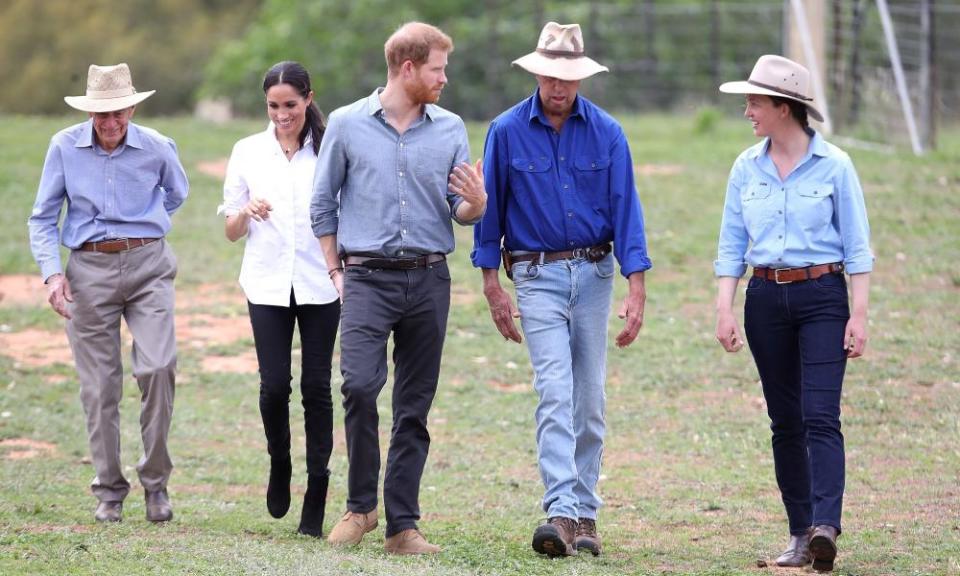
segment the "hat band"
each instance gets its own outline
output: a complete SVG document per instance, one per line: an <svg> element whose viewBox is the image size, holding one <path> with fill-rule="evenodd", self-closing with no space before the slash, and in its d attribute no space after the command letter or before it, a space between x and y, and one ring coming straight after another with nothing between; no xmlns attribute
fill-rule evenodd
<svg viewBox="0 0 960 576"><path fill-rule="evenodd" d="M813 98L805 96L805 95L772 85L763 83L748 78L747 83L762 88L774 91L804 101L813 101Z"/></svg>
<svg viewBox="0 0 960 576"><path fill-rule="evenodd" d="M536 52L548 58L557 58L576 59L585 56L584 51L553 50L538 48L537 47Z"/></svg>
<svg viewBox="0 0 960 576"><path fill-rule="evenodd" d="M111 90L92 90L88 89L86 92L86 97L93 99L107 99L131 96L137 92L131 87L126 88L123 88Z"/></svg>

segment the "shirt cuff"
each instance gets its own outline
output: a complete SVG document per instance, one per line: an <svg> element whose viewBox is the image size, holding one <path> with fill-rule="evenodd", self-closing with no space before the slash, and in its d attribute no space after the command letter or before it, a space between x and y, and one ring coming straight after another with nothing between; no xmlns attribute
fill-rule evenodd
<svg viewBox="0 0 960 576"><path fill-rule="evenodd" d="M59 259L51 259L40 264L41 273L44 283L53 275L62 273L62 268Z"/></svg>
<svg viewBox="0 0 960 576"><path fill-rule="evenodd" d="M849 274L870 273L873 269L873 257L866 257L864 258L856 258L844 261L844 270Z"/></svg>
<svg viewBox="0 0 960 576"><path fill-rule="evenodd" d="M474 249L471 254L471 259L473 266L477 268L498 269L500 266L501 259L499 247L489 246L484 247L479 247Z"/></svg>
<svg viewBox="0 0 960 576"><path fill-rule="evenodd" d="M217 209L217 215L227 217L231 216L235 216L240 213L241 209L232 206L228 206L224 204L220 204Z"/></svg>
<svg viewBox="0 0 960 576"><path fill-rule="evenodd" d="M311 226L315 237L320 238L324 236L335 235L337 234L339 225L337 216L331 218L317 221L313 221Z"/></svg>
<svg viewBox="0 0 960 576"><path fill-rule="evenodd" d="M720 277L734 277L739 278L743 276L746 271L747 267L746 263L742 262L718 261L714 261L715 276Z"/></svg>

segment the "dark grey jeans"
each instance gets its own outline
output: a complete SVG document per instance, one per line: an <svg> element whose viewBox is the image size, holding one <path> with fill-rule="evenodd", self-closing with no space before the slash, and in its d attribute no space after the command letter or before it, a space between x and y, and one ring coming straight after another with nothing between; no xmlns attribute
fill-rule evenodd
<svg viewBox="0 0 960 576"><path fill-rule="evenodd" d="M387 379L386 344L392 331L394 338L394 385L392 399L393 424L383 487L387 537L409 528L415 528L419 517L419 487L429 449L430 437L427 428L427 416L437 388L450 299L450 274L445 261L416 270L391 270L351 266L346 268L341 319L341 369L344 380L342 390L345 413L345 432L349 463L347 509L364 514L376 507L380 459L377 399Z"/></svg>

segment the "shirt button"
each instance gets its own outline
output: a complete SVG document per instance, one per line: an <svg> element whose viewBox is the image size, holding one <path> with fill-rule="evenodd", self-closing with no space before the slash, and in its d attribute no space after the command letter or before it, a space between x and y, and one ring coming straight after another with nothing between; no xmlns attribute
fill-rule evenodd
<svg viewBox="0 0 960 576"><path fill-rule="evenodd" d="M571 246L575 245L574 244L574 243L575 242L571 241L567 243Z"/></svg>
<svg viewBox="0 0 960 576"><path fill-rule="evenodd" d="M403 148L404 147L404 143L402 142L400 142L399 145L400 148Z"/></svg>
<svg viewBox="0 0 960 576"><path fill-rule="evenodd" d="M398 171L400 172L398 173L401 178L403 177L403 173L402 171Z"/></svg>
<svg viewBox="0 0 960 576"><path fill-rule="evenodd" d="M564 189L568 189L570 187L566 184L564 184L563 187Z"/></svg>
<svg viewBox="0 0 960 576"><path fill-rule="evenodd" d="M565 161L565 157L564 156L560 156L559 160L562 162Z"/></svg>
<svg viewBox="0 0 960 576"><path fill-rule="evenodd" d="M534 170L534 166L532 164L528 166L528 168L530 171Z"/></svg>
<svg viewBox="0 0 960 576"><path fill-rule="evenodd" d="M783 214L783 211L782 210L778 210L779 215L780 214Z"/></svg>
<svg viewBox="0 0 960 576"><path fill-rule="evenodd" d="M568 217L573 217L573 213L572 211L568 211Z"/></svg>
<svg viewBox="0 0 960 576"><path fill-rule="evenodd" d="M591 167L594 168L596 168L596 163L591 163Z"/></svg>
<svg viewBox="0 0 960 576"><path fill-rule="evenodd" d="M401 231L403 233L401 234L406 234L407 232L405 229Z"/></svg>
<svg viewBox="0 0 960 576"><path fill-rule="evenodd" d="M778 239L782 239L783 237L782 235L778 235Z"/></svg>
<svg viewBox="0 0 960 576"><path fill-rule="evenodd" d="M401 205L406 205L406 202L405 201L401 201Z"/></svg>

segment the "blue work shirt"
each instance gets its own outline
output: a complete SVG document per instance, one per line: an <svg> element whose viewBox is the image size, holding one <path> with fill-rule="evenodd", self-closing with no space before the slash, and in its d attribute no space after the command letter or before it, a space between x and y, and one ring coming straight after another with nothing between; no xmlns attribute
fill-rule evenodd
<svg viewBox="0 0 960 576"><path fill-rule="evenodd" d="M464 199L448 190L448 177L453 168L463 162L469 162L469 147L465 125L460 117L433 104L425 104L423 114L402 135L386 122L378 88L368 97L336 110L330 115L317 160L310 211L314 236L319 237L336 234L339 254L372 254L390 257L453 252L454 238L451 218L461 224L473 224L456 217L456 209Z"/></svg>
<svg viewBox="0 0 960 576"><path fill-rule="evenodd" d="M58 222L65 199L67 205L60 240L66 248L77 249L86 242L120 238L162 238L170 231L172 215L188 196L188 180L179 160L175 143L155 130L129 123L124 141L109 154L95 142L92 119L63 130L53 136L46 157L35 203L28 223L32 253L41 270L44 280L62 271L58 242Z"/></svg>
<svg viewBox="0 0 960 576"><path fill-rule="evenodd" d="M510 251L548 252L584 248L613 241L614 252L624 276L649 269L652 265L647 252L641 204L634 184L634 171L628 144L622 129L610 115L581 95L577 96L570 114L558 134L543 111L538 89L533 95L504 112L491 123L486 139L484 154L484 175L488 198L486 213L475 228L472 261L475 267L493 269L499 268L501 244Z"/></svg>
<svg viewBox="0 0 960 576"><path fill-rule="evenodd" d="M769 138L751 147L737 158L729 176L715 268L716 276L742 277L748 266L780 268L804 267L842 261L849 274L871 272L874 259L869 244L869 228L862 189L854 166L846 153L825 141L819 133L809 130L812 137L805 155L785 180L781 180L776 167L769 155Z"/></svg>

